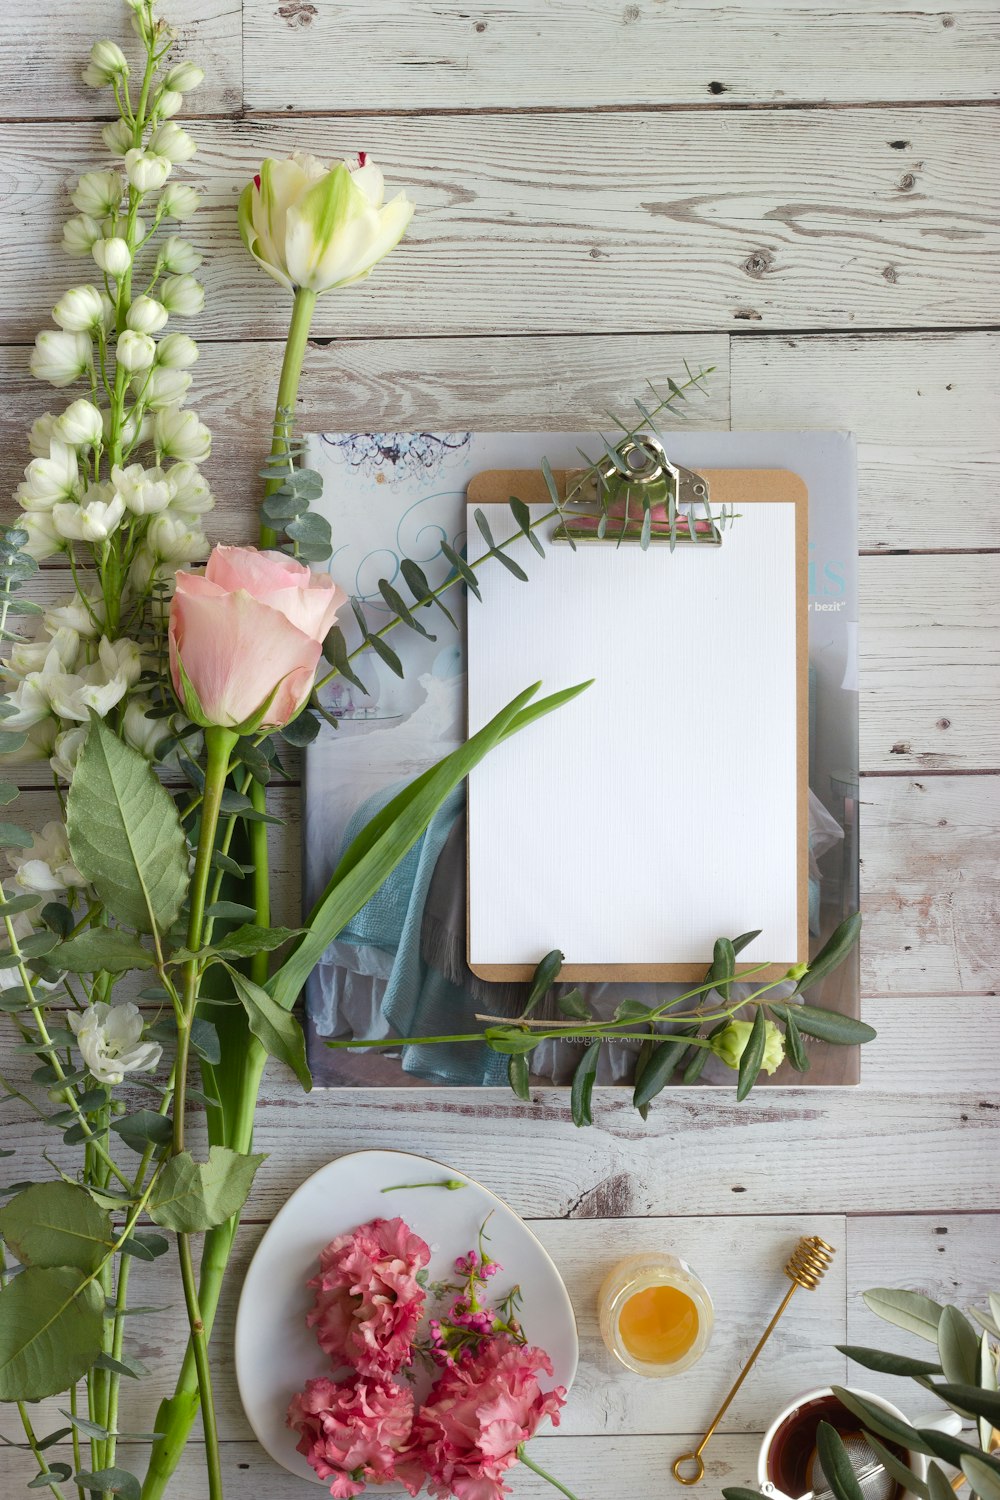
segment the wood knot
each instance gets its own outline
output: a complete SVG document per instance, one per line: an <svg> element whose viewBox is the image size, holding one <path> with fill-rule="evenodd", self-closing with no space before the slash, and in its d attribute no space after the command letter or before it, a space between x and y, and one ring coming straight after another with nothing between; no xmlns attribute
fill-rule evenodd
<svg viewBox="0 0 1000 1500"><path fill-rule="evenodd" d="M728 90L727 86L721 82L717 81L711 81L708 85L708 91L714 95L720 95Z"/></svg>
<svg viewBox="0 0 1000 1500"><path fill-rule="evenodd" d="M943 730L946 730L951 727L951 719L944 717L937 721L936 727Z"/></svg>
<svg viewBox="0 0 1000 1500"><path fill-rule="evenodd" d="M318 15L317 7L308 0L288 0L277 8L276 15L286 23L291 29L303 29L309 27Z"/></svg>
<svg viewBox="0 0 1000 1500"><path fill-rule="evenodd" d="M881 274L886 282L893 284L898 283L898 273L896 269L893 265L887 265L883 269Z"/></svg>
<svg viewBox="0 0 1000 1500"><path fill-rule="evenodd" d="M762 249L753 252L743 263L742 268L747 275L756 279L760 279L768 272L773 269L774 258L770 251Z"/></svg>
<svg viewBox="0 0 1000 1500"><path fill-rule="evenodd" d="M735 310L733 315L735 319L739 320L754 321L762 321L762 315L754 309L749 308Z"/></svg>
<svg viewBox="0 0 1000 1500"><path fill-rule="evenodd" d="M488 22L481 20L476 22L473 29L478 33L484 33L488 28Z"/></svg>
<svg viewBox="0 0 1000 1500"><path fill-rule="evenodd" d="M595 260L603 258L606 258L606 253L597 246L592 246L589 252L590 258Z"/></svg>
<svg viewBox="0 0 1000 1500"><path fill-rule="evenodd" d="M639 6L635 4L628 4L623 11L623 24L628 25L633 23L639 20L641 14Z"/></svg>
<svg viewBox="0 0 1000 1500"><path fill-rule="evenodd" d="M908 148L912 145L908 140L900 139L888 143L891 148L897 150L903 150Z"/></svg>
<svg viewBox="0 0 1000 1500"><path fill-rule="evenodd" d="M916 183L916 179L913 173L907 172L901 177L897 186L897 190L901 192L908 192L912 190Z"/></svg>
<svg viewBox="0 0 1000 1500"><path fill-rule="evenodd" d="M942 26L947 29L953 28L956 24L955 16L949 15L945 15L942 19Z"/></svg>

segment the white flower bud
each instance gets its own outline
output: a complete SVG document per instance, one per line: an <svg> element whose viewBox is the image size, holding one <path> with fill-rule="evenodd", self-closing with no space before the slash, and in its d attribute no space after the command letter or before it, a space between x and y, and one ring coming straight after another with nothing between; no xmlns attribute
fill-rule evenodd
<svg viewBox="0 0 1000 1500"><path fill-rule="evenodd" d="M197 418L194 412L169 407L157 413L154 424L153 439L158 456L200 463L208 458L211 448L211 436L208 429Z"/></svg>
<svg viewBox="0 0 1000 1500"><path fill-rule="evenodd" d="M116 278L120 278L127 273L131 265L131 255L126 239L116 236L106 239L100 239L92 246L92 256L99 269Z"/></svg>
<svg viewBox="0 0 1000 1500"><path fill-rule="evenodd" d="M132 699L127 706L122 724L122 731L125 741L151 761L154 758L156 747L161 741L169 737L172 732L169 720L157 717L146 717L153 705L146 699Z"/></svg>
<svg viewBox="0 0 1000 1500"><path fill-rule="evenodd" d="M30 848L8 853L8 862L16 872L14 884L26 891L48 895L63 894L74 888L83 888L87 883L72 862L65 825L61 821L53 820L43 826L41 833L34 833Z"/></svg>
<svg viewBox="0 0 1000 1500"><path fill-rule="evenodd" d="M169 333L157 343L156 364L169 369L187 369L197 361L199 354L198 347L194 340L184 333Z"/></svg>
<svg viewBox="0 0 1000 1500"><path fill-rule="evenodd" d="M90 52L90 62L81 75L84 83L91 87L98 88L111 84L116 78L127 76L129 72L128 62L122 50L115 42L108 40L98 40L92 46Z"/></svg>
<svg viewBox="0 0 1000 1500"><path fill-rule="evenodd" d="M214 497L207 483L195 465L187 462L174 464L167 472L166 477L172 488L173 494L170 511L189 520L206 513L214 507Z"/></svg>
<svg viewBox="0 0 1000 1500"><path fill-rule="evenodd" d="M103 441L103 422L102 413L92 402L81 398L71 404L58 420L56 427L60 437L68 444L76 447L93 446Z"/></svg>
<svg viewBox="0 0 1000 1500"><path fill-rule="evenodd" d="M168 321L168 310L156 299L147 295L141 295L133 301L127 314L127 326L132 330L146 334L153 334L159 331Z"/></svg>
<svg viewBox="0 0 1000 1500"><path fill-rule="evenodd" d="M133 464L125 468L113 466L111 476L113 487L129 511L137 515L152 515L166 510L173 498L173 486L160 467L146 469L140 464Z"/></svg>
<svg viewBox="0 0 1000 1500"><path fill-rule="evenodd" d="M75 332L44 330L37 335L30 363L31 372L35 377L58 387L69 385L86 373L92 367L92 346L90 338L85 333Z"/></svg>
<svg viewBox="0 0 1000 1500"><path fill-rule="evenodd" d="M160 298L170 314L176 316L192 316L200 312L204 306L205 296L204 287L190 275L169 276L163 283L160 289Z"/></svg>
<svg viewBox="0 0 1000 1500"><path fill-rule="evenodd" d="M45 413L34 420L29 433L29 449L34 457L49 458L53 438L58 439L59 435L57 429L58 418L52 413Z"/></svg>
<svg viewBox="0 0 1000 1500"><path fill-rule="evenodd" d="M101 229L97 222L87 214L71 217L64 226L63 235L63 249L72 256L79 257L90 255L94 244L101 236Z"/></svg>
<svg viewBox="0 0 1000 1500"><path fill-rule="evenodd" d="M205 76L203 69L191 62L181 62L172 66L165 77L165 87L183 94L189 92L200 86Z"/></svg>
<svg viewBox="0 0 1000 1500"><path fill-rule="evenodd" d="M149 369L155 357L155 342L149 335L126 328L119 336L115 348L116 362L131 373Z"/></svg>
<svg viewBox="0 0 1000 1500"><path fill-rule="evenodd" d="M63 732L57 735L50 760L50 767L60 779L68 783L72 781L76 765L89 731L89 724L84 724Z"/></svg>
<svg viewBox="0 0 1000 1500"><path fill-rule="evenodd" d="M59 632L65 630L71 631L79 637L91 638L100 633L95 621L103 622L106 614L105 602L101 592L75 591L61 602L50 607L43 616L44 629L54 636Z"/></svg>
<svg viewBox="0 0 1000 1500"><path fill-rule="evenodd" d="M169 235L160 248L158 259L160 267L166 272L174 274L185 274L193 272L201 265L203 257L190 242L177 235Z"/></svg>
<svg viewBox="0 0 1000 1500"><path fill-rule="evenodd" d="M171 171L171 162L164 154L138 148L132 148L125 154L125 168L129 182L140 192L153 191L163 187Z"/></svg>
<svg viewBox="0 0 1000 1500"><path fill-rule="evenodd" d="M150 139L150 150L175 165L184 163L191 159L196 152L197 147L193 139L183 128L172 121L168 121L157 128Z"/></svg>
<svg viewBox="0 0 1000 1500"><path fill-rule="evenodd" d="M55 305L52 315L55 322L70 332L90 332L104 321L104 307L101 295L93 285L83 285L68 290Z"/></svg>
<svg viewBox="0 0 1000 1500"><path fill-rule="evenodd" d="M112 155L123 158L133 145L133 130L125 120L119 119L102 126L101 133L102 139L106 148Z"/></svg>
<svg viewBox="0 0 1000 1500"><path fill-rule="evenodd" d="M159 96L156 107L156 114L163 119L170 118L180 110L184 103L183 96L180 92L164 88Z"/></svg>
<svg viewBox="0 0 1000 1500"><path fill-rule="evenodd" d="M200 194L186 183L172 182L167 184L158 205L162 215L180 221L190 218L197 210L200 200Z"/></svg>
<svg viewBox="0 0 1000 1500"><path fill-rule="evenodd" d="M44 512L26 513L18 519L19 528L28 533L28 541L22 545L21 549L37 561L42 561L65 549L65 545L55 527L51 513Z"/></svg>
<svg viewBox="0 0 1000 1500"><path fill-rule="evenodd" d="M190 526L181 517L169 514L156 515L149 525L146 537L146 546L158 563L182 564L199 560L208 555L208 540L198 528Z"/></svg>
<svg viewBox="0 0 1000 1500"><path fill-rule="evenodd" d="M69 442L54 432L48 457L35 457L25 469L25 478L15 489L15 499L22 508L30 512L49 511L55 504L77 498L80 488L77 454Z"/></svg>
<svg viewBox="0 0 1000 1500"><path fill-rule="evenodd" d="M67 540L78 540L92 543L105 541L118 527L125 513L124 502L115 494L109 500L102 497L108 493L108 486L92 486L80 504L60 504L55 506L52 512L52 519L58 535Z"/></svg>
<svg viewBox="0 0 1000 1500"><path fill-rule="evenodd" d="M93 171L82 174L72 195L72 202L81 213L100 220L115 210L120 206L124 188L120 175L114 171Z"/></svg>
<svg viewBox="0 0 1000 1500"><path fill-rule="evenodd" d="M187 371L158 367L152 370L143 380L141 394L144 405L151 411L157 411L170 406L182 403L192 382L192 376ZM137 385L141 377L136 377Z"/></svg>

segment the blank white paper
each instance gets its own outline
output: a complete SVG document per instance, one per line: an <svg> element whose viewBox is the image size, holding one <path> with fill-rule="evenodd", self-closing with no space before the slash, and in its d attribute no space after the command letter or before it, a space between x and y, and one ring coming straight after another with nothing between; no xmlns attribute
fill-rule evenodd
<svg viewBox="0 0 1000 1500"><path fill-rule="evenodd" d="M547 545L544 562L524 540L510 552L530 574L526 585L495 563L480 571L483 602L468 601L469 727L473 733L522 690L540 678L544 694L593 677L589 690L492 751L469 781L469 957L471 965L534 964L550 949L561 948L568 964L709 963L716 937L762 928L741 961L794 961L798 957L795 506L789 503L743 504L721 547L608 545ZM506 505L486 508L497 541L518 530ZM487 550L469 510L469 552L475 558Z"/></svg>

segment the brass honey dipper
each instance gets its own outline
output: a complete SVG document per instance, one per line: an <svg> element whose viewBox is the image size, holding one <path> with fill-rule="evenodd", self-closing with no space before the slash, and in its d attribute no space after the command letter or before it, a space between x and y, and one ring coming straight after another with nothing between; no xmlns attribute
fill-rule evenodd
<svg viewBox="0 0 1000 1500"><path fill-rule="evenodd" d="M697 1448L692 1452L680 1455L671 1466L674 1477L683 1485L690 1486L699 1483L704 1476L705 1469L702 1454L799 1286L811 1291L816 1288L829 1266L835 1253L834 1248L818 1236L808 1236L800 1239L784 1269L792 1284L713 1419ZM681 1473L682 1466L694 1464L693 1470L687 1475Z"/></svg>

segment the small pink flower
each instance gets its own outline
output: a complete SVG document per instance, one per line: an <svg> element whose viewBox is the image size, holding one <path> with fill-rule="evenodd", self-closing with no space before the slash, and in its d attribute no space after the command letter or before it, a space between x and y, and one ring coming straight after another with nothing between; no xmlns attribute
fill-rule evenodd
<svg viewBox="0 0 1000 1500"><path fill-rule="evenodd" d="M320 1254L320 1273L307 1283L315 1292L314 1308L307 1314L307 1325L315 1327L320 1347L333 1359L346 1361L364 1375L387 1376L395 1373L412 1358L412 1345L427 1295L416 1279L417 1272L428 1264L431 1250L399 1217L389 1220L379 1218L333 1240Z"/></svg>
<svg viewBox="0 0 1000 1500"><path fill-rule="evenodd" d="M459 1500L500 1500L510 1492L501 1476L517 1459L518 1446L531 1438L546 1415L557 1425L566 1394L562 1386L543 1393L535 1372L553 1373L549 1357L539 1348L522 1345L504 1334L483 1343L472 1355L440 1375L416 1418L407 1458L426 1472L431 1494L442 1500L454 1495Z"/></svg>
<svg viewBox="0 0 1000 1500"><path fill-rule="evenodd" d="M416 1472L404 1460L403 1471L397 1471L397 1461L411 1434L414 1411L413 1392L394 1383L357 1377L337 1383L325 1378L309 1379L303 1392L294 1396L288 1410L287 1425L300 1435L296 1447L321 1479L332 1480L330 1493L337 1500L347 1500L363 1491L370 1480L377 1483L398 1480L414 1495L420 1486Z"/></svg>

